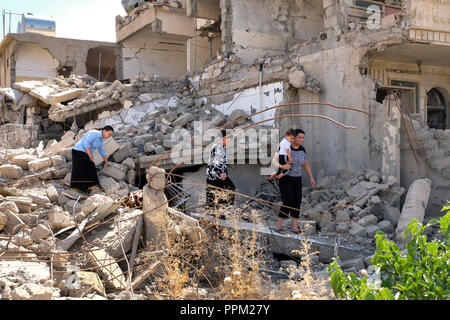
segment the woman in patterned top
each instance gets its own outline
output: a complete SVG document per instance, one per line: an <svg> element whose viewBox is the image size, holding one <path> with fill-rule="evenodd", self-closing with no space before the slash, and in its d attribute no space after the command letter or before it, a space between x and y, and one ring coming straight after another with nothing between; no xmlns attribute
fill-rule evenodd
<svg viewBox="0 0 450 320"><path fill-rule="evenodd" d="M233 205L235 197L234 192L236 188L234 184L228 175L226 148L229 138L226 137L226 130L221 130L222 140L212 146L207 168L206 177L207 188L206 189L206 206L209 208L215 207L219 204L222 205ZM232 191L227 193L226 197L218 194L223 190L228 190Z"/></svg>

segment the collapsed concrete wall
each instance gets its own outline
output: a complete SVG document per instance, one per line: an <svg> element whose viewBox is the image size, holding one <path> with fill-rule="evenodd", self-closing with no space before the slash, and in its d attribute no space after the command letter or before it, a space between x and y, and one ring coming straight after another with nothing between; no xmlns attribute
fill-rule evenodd
<svg viewBox="0 0 450 320"><path fill-rule="evenodd" d="M120 54L120 49L116 44L105 42L58 38L46 36L38 34L8 34L0 45L0 51L2 55L2 68L1 87L11 87L16 81L20 81L34 79L45 79L52 78L60 74L64 75L67 77L71 74L81 75L88 73L93 77L98 78L98 68L110 70L110 75L116 75L117 61L116 56ZM88 67L89 49L96 49L98 52L94 62L90 62ZM103 60L99 55L103 49ZM102 75L109 73L103 71ZM108 78L113 81L116 78Z"/></svg>

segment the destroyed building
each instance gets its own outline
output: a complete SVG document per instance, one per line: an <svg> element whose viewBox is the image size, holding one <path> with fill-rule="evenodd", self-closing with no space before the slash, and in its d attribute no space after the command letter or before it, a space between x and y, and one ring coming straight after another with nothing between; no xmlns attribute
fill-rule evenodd
<svg viewBox="0 0 450 320"><path fill-rule="evenodd" d="M272 129L302 128L306 133L304 145L318 186L313 191L305 180L301 225L319 253L316 261L327 264L337 251L348 268L363 269L367 267L375 233L381 230L397 241L403 233L405 222L415 217L423 221L439 214L443 205L450 197L450 66L446 58L450 49L450 3L445 1L405 0L367 1L361 0L249 0L216 0L154 1L122 0L127 16L116 16L115 79L100 77L82 68L69 75L54 74L31 81L17 77L0 91L2 106L0 136L5 152L0 154L0 177L9 182L15 179L58 179L58 184L40 196L7 188L2 191L9 215L21 218L5 228L9 233L17 225L31 225L34 229L26 238L33 252L45 250L49 230L35 225L28 213L42 203L61 206L49 218L50 230L57 232L77 222L89 227L116 210L121 198L143 189L152 165L169 171L176 168L175 175L183 188L187 207L194 208L203 202L204 186L191 187L194 183L204 182L206 162L175 164L169 152L180 143L182 133L189 132L193 136L227 124L237 134L241 128ZM234 154L230 154L230 175L240 195L238 200L266 213L269 227L258 230L269 240L273 252L289 255L298 244L298 236L273 236L275 213L280 204L277 187L266 183L267 175L261 175L261 167L270 168L271 154L250 153L261 142L261 137L247 136L248 141L237 142ZM113 165L100 171L100 188L83 201L67 187L70 175L71 148L87 130L110 125L117 131L115 137L104 144ZM117 242L111 245L112 234L101 230L87 239L98 247L108 247L105 260L119 258L122 253ZM143 213L121 207L121 211L132 223L124 227L125 250L129 253L137 217ZM156 202L161 201L160 187L152 187L151 178L143 190ZM63 238L68 250L80 236ZM18 35L9 35L4 42L21 41ZM195 218L205 218L203 213L185 212ZM98 203L108 203L106 212L100 212ZM164 207L154 215L160 217L170 208ZM272 203L266 207L254 198ZM194 125L196 120L204 123L200 129ZM102 159L97 155L96 164L101 166ZM241 229L252 228L243 221ZM15 245L23 244L17 235Z"/></svg>

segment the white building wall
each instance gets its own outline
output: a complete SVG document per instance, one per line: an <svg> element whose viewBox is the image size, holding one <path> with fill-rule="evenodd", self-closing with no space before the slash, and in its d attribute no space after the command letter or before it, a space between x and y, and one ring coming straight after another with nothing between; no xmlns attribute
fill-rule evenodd
<svg viewBox="0 0 450 320"><path fill-rule="evenodd" d="M57 76L57 69L60 63L46 50L37 45L33 44L19 43L16 55L16 80L34 78L40 79L43 78L53 78Z"/></svg>

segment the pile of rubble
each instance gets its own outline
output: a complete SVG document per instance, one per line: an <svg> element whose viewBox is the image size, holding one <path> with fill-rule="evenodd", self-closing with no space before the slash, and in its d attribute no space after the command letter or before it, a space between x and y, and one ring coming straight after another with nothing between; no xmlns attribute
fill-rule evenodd
<svg viewBox="0 0 450 320"><path fill-rule="evenodd" d="M29 179L25 184L22 178L5 179L0 188L0 299L77 299L81 298L98 299L131 299L127 290L131 287L136 291L148 277L149 268L141 268L145 273L133 272L133 283L129 286L124 274L128 267L123 258L132 256L137 268L147 260L137 250L142 231L145 206L142 191L137 189L128 196L122 188L123 193L108 190L104 187L92 189L90 196L68 188L63 180ZM182 214L170 208L169 213L176 214L177 223L167 214L168 233L172 238L190 231L186 225L180 233L180 218L187 218ZM29 159L37 157L31 151L14 157L15 161L22 160L21 166L35 169L38 161ZM64 159L60 156L52 156L50 161L56 168L60 167L56 161ZM142 294L134 294L134 299L146 299ZM117 163L111 170L119 170ZM46 168L40 168L41 172L45 172ZM101 180L110 178L103 176Z"/></svg>
<svg viewBox="0 0 450 320"><path fill-rule="evenodd" d="M379 229L392 238L400 217L400 201L405 189L394 183L381 183L381 175L378 171L370 170L362 170L355 174L343 169L327 176L322 169L317 178L317 187L312 190L308 187L304 187L301 208L300 224L307 235L333 236L337 235L350 239L350 242L365 245L373 244L373 237ZM277 187L267 183L257 193L257 197L277 204L271 210L278 208L282 203L279 197L279 191ZM276 216L272 212L268 216L275 224ZM262 208L262 203L256 204L252 205Z"/></svg>

